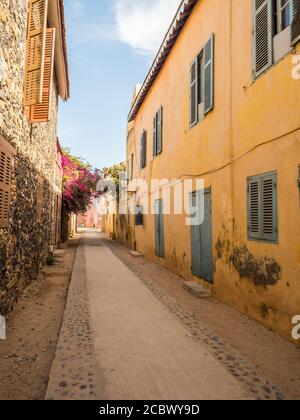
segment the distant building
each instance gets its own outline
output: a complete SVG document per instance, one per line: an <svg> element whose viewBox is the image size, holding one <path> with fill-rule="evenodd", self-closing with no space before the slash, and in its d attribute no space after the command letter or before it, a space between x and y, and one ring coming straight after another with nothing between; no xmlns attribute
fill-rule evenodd
<svg viewBox="0 0 300 420"><path fill-rule="evenodd" d="M0 21L0 245L0 313L5 314L11 309L21 290L37 276L40 268L45 262L50 248L58 244L60 237L61 182L62 178L61 165L61 151L57 136L57 123L58 95L65 102L69 97L69 85L63 0L37 0L21 1L1 0Z"/></svg>

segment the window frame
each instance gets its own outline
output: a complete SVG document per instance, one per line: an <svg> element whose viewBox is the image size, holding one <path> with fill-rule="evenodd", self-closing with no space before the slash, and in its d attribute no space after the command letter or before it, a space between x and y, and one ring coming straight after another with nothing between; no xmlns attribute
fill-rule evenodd
<svg viewBox="0 0 300 420"><path fill-rule="evenodd" d="M283 31L289 26L291 26L293 18L293 1L291 0L287 0L286 4L283 7L282 5L282 1L284 0L276 0L277 2L277 8L276 12L277 18L277 33L279 33ZM285 28L283 30L282 25L282 12L289 4L290 10L290 21L289 25Z"/></svg>

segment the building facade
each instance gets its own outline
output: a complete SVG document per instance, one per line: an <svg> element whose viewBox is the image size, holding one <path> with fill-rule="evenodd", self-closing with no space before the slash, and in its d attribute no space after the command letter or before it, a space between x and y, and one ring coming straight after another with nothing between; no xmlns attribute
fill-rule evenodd
<svg viewBox="0 0 300 420"><path fill-rule="evenodd" d="M63 0L2 0L0 7L0 150L1 154L0 173L0 313L4 315L12 308L21 290L37 276L40 268L45 262L50 249L58 244L59 238L61 187L61 175L60 148L56 135L58 103L58 96L67 101L69 94L69 88Z"/></svg>
<svg viewBox="0 0 300 420"><path fill-rule="evenodd" d="M128 182L137 179L147 183L149 191L147 197L156 208L154 216L150 210L141 219L133 215L133 209L145 203L139 187L129 205L128 223L132 226L129 244L150 259L159 263L186 279L198 281L210 288L214 296L285 336L291 337L291 319L300 312L300 55L300 1L242 0L184 0L181 5L142 87L137 94L129 114L127 140ZM190 197L191 206L198 206L197 194L202 194L204 205L204 222L197 226L187 226L185 214L177 214L173 207L174 187L187 179L194 181ZM159 196L153 201L153 189L150 185L153 179L166 180ZM171 214L167 214L164 190L171 185ZM204 180L205 192L197 192L195 180Z"/></svg>

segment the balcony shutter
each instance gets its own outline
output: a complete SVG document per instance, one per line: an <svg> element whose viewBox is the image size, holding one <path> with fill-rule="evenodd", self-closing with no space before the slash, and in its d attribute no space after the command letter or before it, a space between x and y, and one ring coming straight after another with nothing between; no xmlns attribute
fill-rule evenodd
<svg viewBox="0 0 300 420"><path fill-rule="evenodd" d="M273 35L272 12L273 14L272 0L253 0L254 10L253 16L254 16L253 30L254 56L254 77L258 76L271 66L273 62Z"/></svg>
<svg viewBox="0 0 300 420"><path fill-rule="evenodd" d="M163 109L161 106L157 114L157 155L161 153L162 151L163 143Z"/></svg>
<svg viewBox="0 0 300 420"><path fill-rule="evenodd" d="M11 192L11 186L12 164L12 160L14 153L13 148L0 136L0 228L7 228L9 225L10 208Z"/></svg>
<svg viewBox="0 0 300 420"><path fill-rule="evenodd" d="M261 228L262 224L261 215L261 181L259 177L249 179L248 186L248 229L249 239L261 239Z"/></svg>
<svg viewBox="0 0 300 420"><path fill-rule="evenodd" d="M204 106L204 113L206 114L212 110L214 106L214 34L212 34L204 49L204 86L205 91Z"/></svg>
<svg viewBox="0 0 300 420"><path fill-rule="evenodd" d="M190 126L192 126L197 123L198 119L198 59L196 58L192 64L190 68Z"/></svg>
<svg viewBox="0 0 300 420"><path fill-rule="evenodd" d="M295 45L300 39L300 0L293 0L293 19L291 27L292 37L292 45Z"/></svg>
<svg viewBox="0 0 300 420"><path fill-rule="evenodd" d="M157 155L157 114L156 114L153 121L153 157L156 157Z"/></svg>
<svg viewBox="0 0 300 420"><path fill-rule="evenodd" d="M269 241L278 241L278 220L277 185L277 174L271 174L269 175L263 176L262 181L262 239Z"/></svg>
<svg viewBox="0 0 300 420"><path fill-rule="evenodd" d="M30 121L38 123L44 122L48 122L49 120L50 105L51 89L53 74L54 60L55 36L55 28L47 29L45 50L44 65L43 89L42 96L42 102L31 106L31 110Z"/></svg>
<svg viewBox="0 0 300 420"><path fill-rule="evenodd" d="M26 52L25 72L24 91L24 105L27 106L36 104L42 102L42 91L44 67L44 56L46 37L47 16L48 4L48 0L30 0L29 3L28 26Z"/></svg>

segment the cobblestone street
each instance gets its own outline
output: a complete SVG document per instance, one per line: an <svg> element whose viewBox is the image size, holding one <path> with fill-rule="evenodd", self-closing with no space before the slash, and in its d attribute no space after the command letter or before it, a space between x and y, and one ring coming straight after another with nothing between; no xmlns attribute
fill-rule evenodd
<svg viewBox="0 0 300 420"><path fill-rule="evenodd" d="M206 323L195 319L191 313L178 303L153 281L140 278L116 256L116 252L112 252L113 243L106 241L98 232L88 231L83 233L77 253L65 315L54 362L52 367L46 399L196 399L286 399L284 393L278 386L262 374L257 367L239 354Z"/></svg>

